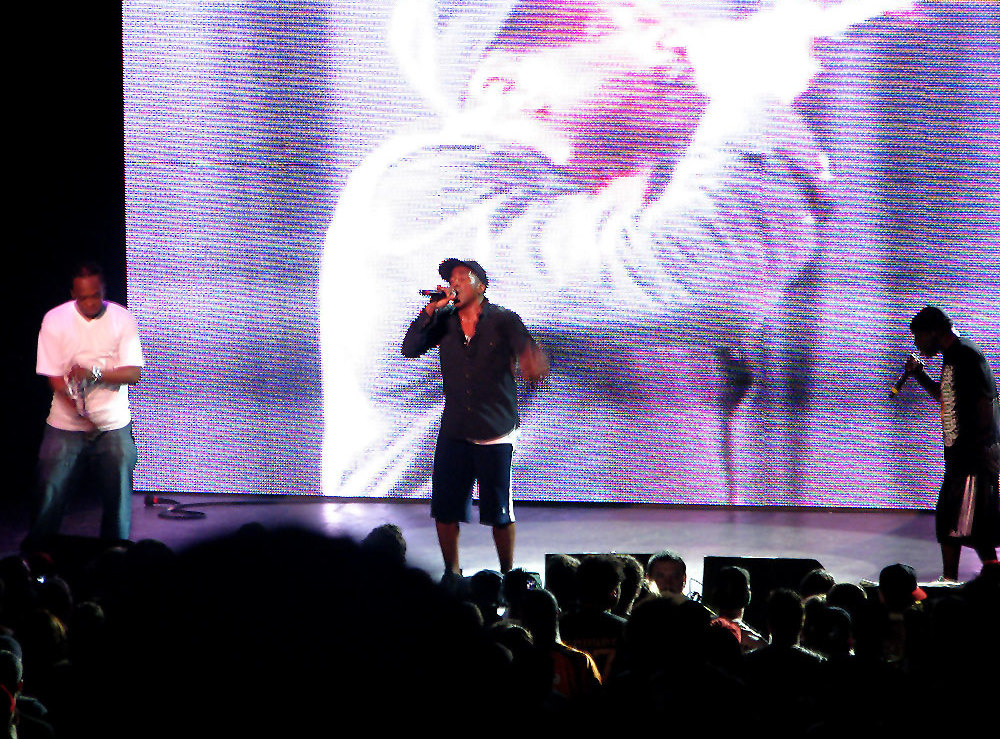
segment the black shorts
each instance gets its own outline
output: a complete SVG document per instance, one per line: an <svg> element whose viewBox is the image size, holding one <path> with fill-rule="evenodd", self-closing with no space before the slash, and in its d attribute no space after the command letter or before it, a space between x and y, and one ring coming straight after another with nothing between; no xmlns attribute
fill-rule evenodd
<svg viewBox="0 0 1000 739"><path fill-rule="evenodd" d="M511 468L513 448L512 444L477 444L464 440L438 436L435 452L432 481L431 517L443 523L466 522L470 521L474 483L478 480L479 494L480 523L495 526L503 526L515 521L512 509Z"/></svg>
<svg viewBox="0 0 1000 739"><path fill-rule="evenodd" d="M936 536L939 542L964 544L970 546L997 546L1000 542L1000 478L990 470L978 470L972 474L955 472L946 468L936 508Z"/></svg>

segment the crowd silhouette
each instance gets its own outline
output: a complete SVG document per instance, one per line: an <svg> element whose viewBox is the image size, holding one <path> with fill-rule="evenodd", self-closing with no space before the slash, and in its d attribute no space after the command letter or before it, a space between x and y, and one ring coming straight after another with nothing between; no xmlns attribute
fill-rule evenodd
<svg viewBox="0 0 1000 739"><path fill-rule="evenodd" d="M0 679L9 737L322 736L423 727L444 732L508 733L527 726L548 730L637 732L650 722L670 731L760 731L775 736L840 736L858 730L889 735L959 726L989 714L1000 653L1000 565L989 562L972 582L924 593L906 564L887 565L877 587L838 582L827 571L814 571L797 583L764 592L752 592L749 575L739 567L724 568L702 599L660 588L634 556L611 554L549 556L545 573L482 571L446 586L406 563L406 542L397 526L381 525L360 542L292 528L274 529L251 523L228 535L176 552L154 539L105 549L72 567L43 551L0 559ZM750 624L742 618L748 602L766 600L766 623ZM681 555L661 551L649 561L676 565Z"/></svg>

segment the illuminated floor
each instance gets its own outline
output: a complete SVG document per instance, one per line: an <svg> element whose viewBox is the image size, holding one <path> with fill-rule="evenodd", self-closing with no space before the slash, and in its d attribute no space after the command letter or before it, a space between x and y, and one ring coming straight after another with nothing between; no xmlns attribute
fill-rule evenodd
<svg viewBox="0 0 1000 739"><path fill-rule="evenodd" d="M517 506L517 566L542 572L546 552L605 552L651 553L664 548L676 549L686 560L695 589L701 577L704 556L742 556L812 558L819 560L839 581L857 582L864 578L876 578L882 566L901 560L914 566L920 580L933 580L940 574L939 553L933 537L933 516L929 512L807 509L739 509L712 507L525 505ZM434 528L426 502L338 502L329 498L286 496L236 497L178 494L169 496L180 503L198 503L206 517L196 520L161 519L162 507L147 507L141 494L133 499L133 540L156 538L177 549L233 531L243 524L256 521L270 526L299 526L333 535L364 536L372 527L388 521L402 527L411 564L439 576L441 569ZM462 527L462 565L466 574L497 566L489 529L475 524ZM0 554L16 552L27 525L27 505L6 503L0 528ZM63 534L89 537L98 531L99 511L97 502L77 502L64 521ZM979 569L975 553L965 549L961 570L962 579L972 578Z"/></svg>

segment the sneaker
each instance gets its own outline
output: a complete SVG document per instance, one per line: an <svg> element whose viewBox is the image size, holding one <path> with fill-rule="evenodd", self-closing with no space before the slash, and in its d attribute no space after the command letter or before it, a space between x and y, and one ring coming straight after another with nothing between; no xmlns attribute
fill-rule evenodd
<svg viewBox="0 0 1000 739"><path fill-rule="evenodd" d="M440 581L441 586L449 593L460 597L464 597L466 586L466 582L461 570L457 573L447 569L443 575Z"/></svg>
<svg viewBox="0 0 1000 739"><path fill-rule="evenodd" d="M952 586L962 584L957 579L948 578L941 574L934 583L936 585L945 585Z"/></svg>

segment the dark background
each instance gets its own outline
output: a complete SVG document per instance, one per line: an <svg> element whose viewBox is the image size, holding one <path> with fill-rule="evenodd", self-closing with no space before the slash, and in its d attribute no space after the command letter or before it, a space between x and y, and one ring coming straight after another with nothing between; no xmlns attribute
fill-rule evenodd
<svg viewBox="0 0 1000 739"><path fill-rule="evenodd" d="M35 462L50 398L47 382L35 374L36 342L41 320L47 310L69 299L71 266L80 259L93 259L104 265L109 300L126 304L125 216L121 30L121 5L98 3L81 6L38 7L11 11L8 79L12 84L8 108L12 182L8 202L8 219L12 232L8 248L16 267L6 274L13 283L13 300L16 312L6 350L7 391L12 403L6 446L8 474L2 493L3 502L26 501L33 481Z"/></svg>

